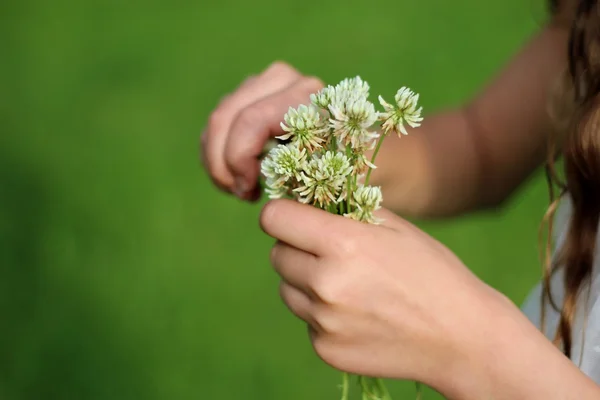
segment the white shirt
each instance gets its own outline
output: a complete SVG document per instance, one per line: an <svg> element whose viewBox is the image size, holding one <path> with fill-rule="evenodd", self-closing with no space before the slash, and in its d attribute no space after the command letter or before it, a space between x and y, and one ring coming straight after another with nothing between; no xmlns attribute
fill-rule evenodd
<svg viewBox="0 0 600 400"><path fill-rule="evenodd" d="M586 305L587 290L583 291L578 301L576 314L573 329L573 342L571 359L585 373L597 383L600 384L600 281L596 278L600 270L599 264L600 260L600 234L597 239L595 261L592 274L592 282L588 300ZM553 236L557 248L561 247L567 231L572 208L570 200L566 197L556 214L554 225L555 232ZM541 321L541 301L542 289L540 283L532 291L524 303L522 310L535 325L540 327ZM559 314L547 304L546 311L546 325L545 334L550 339L554 338L559 319ZM561 305L564 297L563 276L562 270L556 273L551 282L552 293L557 305ZM585 311L587 311L587 325L585 321Z"/></svg>

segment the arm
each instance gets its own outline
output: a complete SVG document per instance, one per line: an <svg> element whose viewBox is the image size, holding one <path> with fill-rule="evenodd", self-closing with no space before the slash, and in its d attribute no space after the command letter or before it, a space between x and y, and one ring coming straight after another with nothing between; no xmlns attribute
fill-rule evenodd
<svg viewBox="0 0 600 400"><path fill-rule="evenodd" d="M565 399L590 400L600 398L600 387L588 377L570 360L561 353L509 300L499 298L486 302L488 318L481 318L476 329L479 334L470 337L464 348L471 356L455 374L440 375L439 389L450 399L463 400L479 399L508 400L518 399L537 400L560 400ZM484 338L477 346L477 338Z"/></svg>
<svg viewBox="0 0 600 400"><path fill-rule="evenodd" d="M377 160L378 169L374 171L371 183L384 186L385 206L399 213L421 217L449 216L501 204L545 158L545 146L550 126L546 111L549 94L566 64L567 25L570 20L568 13L559 10L554 20L528 44L482 92L462 108L439 113L428 118L415 134L398 140L393 137L387 138ZM269 138L282 134L279 124L288 107L308 102L309 94L318 91L323 85L317 78L304 76L287 64L275 63L260 75L250 78L223 100L210 116L207 128L202 136L202 158L209 175L217 186L245 200L256 200L260 194L257 184L259 169L258 158Z"/></svg>
<svg viewBox="0 0 600 400"><path fill-rule="evenodd" d="M548 98L566 64L566 46L569 32L558 15L555 20L532 39L482 92L460 109L446 111L426 118L422 127L406 138L387 137L377 160L378 169L374 171L372 183L383 187L386 207L401 213L421 217L442 217L500 205L546 158L546 140L551 129L547 113Z"/></svg>

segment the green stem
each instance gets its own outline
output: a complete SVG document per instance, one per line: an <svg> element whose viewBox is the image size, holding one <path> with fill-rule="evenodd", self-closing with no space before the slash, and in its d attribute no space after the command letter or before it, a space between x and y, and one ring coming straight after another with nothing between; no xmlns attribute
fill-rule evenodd
<svg viewBox="0 0 600 400"><path fill-rule="evenodd" d="M383 397L381 398L384 400L392 400L391 397L391 396L385 385L384 381L381 379L377 379L376 382L380 393Z"/></svg>
<svg viewBox="0 0 600 400"><path fill-rule="evenodd" d="M329 137L331 137L331 141L330 143L331 145L330 150L334 152L336 152L338 149L338 145L336 137L331 133L330 133Z"/></svg>
<svg viewBox="0 0 600 400"><path fill-rule="evenodd" d="M416 400L422 400L422 394L423 390L422 389L422 385L420 382L416 381L415 383L416 389Z"/></svg>
<svg viewBox="0 0 600 400"><path fill-rule="evenodd" d="M349 386L349 374L347 373L343 373L342 390L342 400L348 400Z"/></svg>
<svg viewBox="0 0 600 400"><path fill-rule="evenodd" d="M375 149L371 159L371 163L374 164L375 162L376 157L380 149L384 139L385 135L382 133L378 141ZM367 173L367 175L365 179L365 184L363 185L367 186L369 182L372 171L373 168L370 167Z"/></svg>
<svg viewBox="0 0 600 400"><path fill-rule="evenodd" d="M363 376L359 376L359 382L361 387L362 397L363 400L372 400L373 396L373 395L369 386L367 378Z"/></svg>
<svg viewBox="0 0 600 400"><path fill-rule="evenodd" d="M352 180L350 177L347 181L347 193L346 197L347 207L348 213L351 213L352 209L351 203L352 193Z"/></svg>

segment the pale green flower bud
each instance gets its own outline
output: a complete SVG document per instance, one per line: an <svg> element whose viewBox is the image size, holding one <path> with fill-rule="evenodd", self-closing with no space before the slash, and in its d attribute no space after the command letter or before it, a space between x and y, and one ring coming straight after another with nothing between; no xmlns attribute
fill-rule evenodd
<svg viewBox="0 0 600 400"><path fill-rule="evenodd" d="M349 218L359 221L374 224L378 224L383 221L373 215L374 212L381 208L382 196L380 187L366 186L360 185L353 194L351 203L353 207L353 211L344 215Z"/></svg>

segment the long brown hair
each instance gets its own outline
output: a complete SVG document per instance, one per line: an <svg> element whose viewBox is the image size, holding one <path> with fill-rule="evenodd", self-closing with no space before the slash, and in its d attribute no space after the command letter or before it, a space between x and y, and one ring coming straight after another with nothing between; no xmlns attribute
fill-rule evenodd
<svg viewBox="0 0 600 400"><path fill-rule="evenodd" d="M556 150L556 138L550 141L546 171L549 184L550 206L545 217L548 233L545 251L545 267L542 302L542 328L544 328L547 304L561 314L554 340L567 356L571 357L573 338L572 331L578 299L591 281L598 225L600 214L600 8L598 0L572 0L573 8L568 49L568 70L565 76L565 83L560 90L559 123L567 131L561 152ZM567 192L572 202L572 213L565 239L555 258L551 261L550 246L553 216L559 201ZM557 304L551 293L550 285L551 277L559 268L563 268L565 295L561 305ZM554 162L561 156L564 163L564 180L559 179ZM558 0L551 0L551 6L554 13L564 6Z"/></svg>

